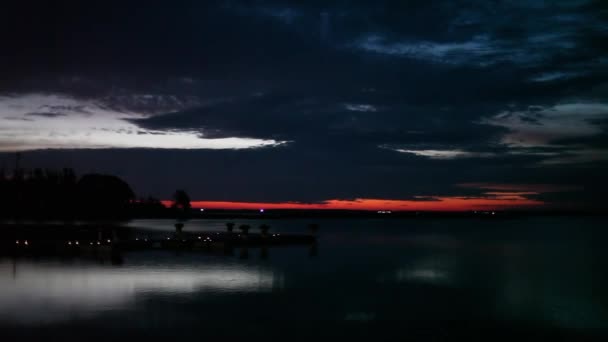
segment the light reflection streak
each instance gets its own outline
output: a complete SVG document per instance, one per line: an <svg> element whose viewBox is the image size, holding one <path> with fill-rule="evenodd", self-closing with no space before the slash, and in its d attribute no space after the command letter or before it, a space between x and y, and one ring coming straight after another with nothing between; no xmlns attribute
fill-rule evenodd
<svg viewBox="0 0 608 342"><path fill-rule="evenodd" d="M129 266L118 268L100 265L81 264L72 265L55 263L51 264L25 261L12 262L7 260L0 262L0 321L27 323L64 321L72 318L98 314L110 310L124 310L134 305L137 297L145 294L166 295L184 295L196 293L212 293L216 294L266 292L272 291L275 286L281 286L281 277L271 270L241 265L224 265L168 266Z"/></svg>

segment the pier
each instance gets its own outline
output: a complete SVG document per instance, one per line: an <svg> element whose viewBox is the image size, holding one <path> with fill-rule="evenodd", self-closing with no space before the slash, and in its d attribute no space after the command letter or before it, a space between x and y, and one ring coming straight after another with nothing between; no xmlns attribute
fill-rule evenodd
<svg viewBox="0 0 608 342"><path fill-rule="evenodd" d="M241 227L241 232L233 232L230 228L228 232L206 231L183 232L183 225L176 224L175 232L156 232L146 233L135 229L118 226L108 226L91 224L83 225L35 225L10 224L1 226L2 230L0 241L0 255L63 255L114 254L123 252L151 250L195 251L218 254L233 255L235 249L250 248L267 248L283 246L307 246L316 245L317 239L315 234L298 234L270 233L268 227L261 227L261 233L249 233L249 228Z"/></svg>

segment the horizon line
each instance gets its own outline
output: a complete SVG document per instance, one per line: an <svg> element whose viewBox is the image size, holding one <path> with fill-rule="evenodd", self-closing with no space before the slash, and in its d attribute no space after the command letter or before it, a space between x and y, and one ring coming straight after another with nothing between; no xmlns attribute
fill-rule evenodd
<svg viewBox="0 0 608 342"><path fill-rule="evenodd" d="M456 196L446 197L432 197L423 199L403 200L394 200L359 198L346 200L340 199L332 199L315 203L296 202L292 201L280 202L229 201L202 201L198 200L190 202L193 209L241 210L262 210L340 210L363 211L435 211L454 212L477 211L499 211L507 209L515 209L548 208L547 203L539 200L530 199L517 194L508 194L508 195L485 198ZM162 200L161 203L169 208L174 201L168 200Z"/></svg>

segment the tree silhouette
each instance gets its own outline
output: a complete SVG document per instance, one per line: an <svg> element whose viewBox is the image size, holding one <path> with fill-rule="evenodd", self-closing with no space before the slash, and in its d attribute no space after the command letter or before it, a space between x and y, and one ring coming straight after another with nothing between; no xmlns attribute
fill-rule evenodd
<svg viewBox="0 0 608 342"><path fill-rule="evenodd" d="M131 204L131 213L136 217L163 217L169 214L167 209L162 203L159 199L150 196L147 198L142 198L136 201Z"/></svg>
<svg viewBox="0 0 608 342"><path fill-rule="evenodd" d="M187 219L190 213L191 206L190 202L190 198L187 193L183 190L177 190L173 196L173 201L172 208L176 216L181 219Z"/></svg>
<svg viewBox="0 0 608 342"><path fill-rule="evenodd" d="M0 208L5 209L0 212L2 217L25 218L58 218L69 219L82 214L79 210L79 205L85 206L83 202L90 199L81 200L76 188L77 178L73 170L67 168L60 171L39 168L31 170L22 169L16 167L14 171L7 174L5 170L0 171Z"/></svg>
<svg viewBox="0 0 608 342"><path fill-rule="evenodd" d="M187 193L183 190L176 190L176 191L173 196L173 202L172 207L174 208L181 209L184 211L189 211L191 207L190 198Z"/></svg>
<svg viewBox="0 0 608 342"><path fill-rule="evenodd" d="M129 206L135 197L134 193L128 184L116 176L96 174L89 174L83 176L78 182L76 186L78 199L81 211L87 214L87 216L101 217L124 216L129 208Z"/></svg>
<svg viewBox="0 0 608 342"><path fill-rule="evenodd" d="M141 217L170 217L176 214L164 206L160 200L150 197L146 199L135 200L134 194L130 186L124 181L116 176L99 174L87 174L79 178L72 169L66 168L58 170L37 168L33 169L26 169L16 166L14 170L0 169L0 218L23 219L60 219L64 220L81 219L87 219ZM179 195L179 207L183 209L182 213L187 213L190 207L190 201L186 192L182 191Z"/></svg>

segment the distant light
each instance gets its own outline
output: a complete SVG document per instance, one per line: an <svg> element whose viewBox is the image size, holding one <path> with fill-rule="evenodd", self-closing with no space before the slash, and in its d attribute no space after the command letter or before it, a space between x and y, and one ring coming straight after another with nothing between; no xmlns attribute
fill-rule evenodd
<svg viewBox="0 0 608 342"><path fill-rule="evenodd" d="M198 236L199 241L201 238L201 236Z"/></svg>
<svg viewBox="0 0 608 342"><path fill-rule="evenodd" d="M260 209L260 212L263 213L264 213L264 209Z"/></svg>
<svg viewBox="0 0 608 342"><path fill-rule="evenodd" d="M134 240L139 241L139 239L137 238Z"/></svg>
<svg viewBox="0 0 608 342"><path fill-rule="evenodd" d="M70 241L68 241L68 245L72 245L72 242Z"/></svg>
<svg viewBox="0 0 608 342"><path fill-rule="evenodd" d="M170 237L167 237L167 240L170 240Z"/></svg>
<svg viewBox="0 0 608 342"><path fill-rule="evenodd" d="M202 208L201 207L200 211L203 212L206 210Z"/></svg>
<svg viewBox="0 0 608 342"><path fill-rule="evenodd" d="M28 241L27 240L23 243L26 245L28 245Z"/></svg>
<svg viewBox="0 0 608 342"><path fill-rule="evenodd" d="M492 215L495 215L495 212L492 212Z"/></svg>
<svg viewBox="0 0 608 342"><path fill-rule="evenodd" d="M106 241L109 243L111 243L111 240L109 239Z"/></svg>
<svg viewBox="0 0 608 342"><path fill-rule="evenodd" d="M17 240L16 243L18 246L20 244L19 240Z"/></svg>
<svg viewBox="0 0 608 342"><path fill-rule="evenodd" d="M74 243L77 245L79 245L79 242L77 241Z"/></svg>

